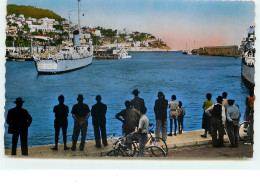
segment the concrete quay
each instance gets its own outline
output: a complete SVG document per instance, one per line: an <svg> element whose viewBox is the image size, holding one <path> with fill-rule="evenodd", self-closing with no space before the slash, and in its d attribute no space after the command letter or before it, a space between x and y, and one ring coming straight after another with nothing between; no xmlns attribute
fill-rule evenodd
<svg viewBox="0 0 260 185"><path fill-rule="evenodd" d="M112 149L112 142L110 138L108 138L108 146L99 148L95 147L95 140L86 140L84 152L79 150L79 142L78 140L76 151L66 150L65 152L63 149L63 144L58 144L58 152L51 149L55 144L51 145L33 146L28 148L29 156L21 156L21 149L17 147L17 156L11 156L11 149L5 149L5 155L11 158L41 158L64 159L80 159L98 157L101 159L107 158L106 153ZM210 135L206 138L202 138L201 135L204 134L204 130L200 130L198 131L186 131L181 134L177 134L177 136L168 136L166 141L168 148L174 148L192 146L209 144L213 142ZM227 136L225 134L224 141L228 142ZM68 146L71 147L72 143L68 143ZM112 156L108 158L113 158Z"/></svg>

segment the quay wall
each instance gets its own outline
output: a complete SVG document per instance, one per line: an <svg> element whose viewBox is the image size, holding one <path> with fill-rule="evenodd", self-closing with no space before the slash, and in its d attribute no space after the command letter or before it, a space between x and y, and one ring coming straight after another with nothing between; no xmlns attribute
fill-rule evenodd
<svg viewBox="0 0 260 185"><path fill-rule="evenodd" d="M197 55L201 55L218 56L223 56L236 57L240 57L242 55L242 51L238 48L239 47L235 45L233 46L222 46L206 47L192 50L192 54Z"/></svg>

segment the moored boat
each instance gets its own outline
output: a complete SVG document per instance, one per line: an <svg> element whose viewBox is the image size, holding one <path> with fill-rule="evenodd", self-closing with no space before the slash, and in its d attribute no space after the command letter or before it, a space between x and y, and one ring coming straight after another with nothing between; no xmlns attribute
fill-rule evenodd
<svg viewBox="0 0 260 185"><path fill-rule="evenodd" d="M38 74L56 74L68 72L80 69L89 65L92 63L93 55L93 48L91 39L88 39L86 45L81 45L80 23L81 22L78 22L78 26L79 30L75 30L73 33L73 45L60 48L58 52L52 55L48 55L48 59L42 61L38 54L38 56L34 56L35 65L37 70ZM79 3L78 5L78 13L79 11Z"/></svg>
<svg viewBox="0 0 260 185"><path fill-rule="evenodd" d="M243 40L241 44L242 54L241 74L242 79L245 84L249 89L253 89L255 85L255 78L254 80L255 72L255 43L254 45L255 39L255 28L254 26L250 26L249 30L248 28L248 33L247 37Z"/></svg>

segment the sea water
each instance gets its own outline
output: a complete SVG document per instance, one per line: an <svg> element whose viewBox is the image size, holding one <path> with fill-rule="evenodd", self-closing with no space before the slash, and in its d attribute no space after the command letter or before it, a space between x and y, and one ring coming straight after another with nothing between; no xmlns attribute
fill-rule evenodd
<svg viewBox="0 0 260 185"><path fill-rule="evenodd" d="M145 53L129 53L133 57L129 59L113 60L93 60L92 65L79 70L67 73L55 75L38 75L33 61L23 62L6 62L6 93L5 118L9 109L16 105L12 102L18 97L22 97L25 102L23 107L31 114L33 121L29 129L28 140L28 146L54 144L54 117L53 108L58 102L58 96L62 94L65 96L65 104L69 106L70 112L73 105L77 103L76 99L79 94L83 94L85 103L90 107L96 103L95 96L101 94L103 103L107 104L107 137L115 133L117 137L122 135L122 123L115 118L116 114L125 108L124 101L133 99L132 90L136 88L140 91L139 96L145 100L145 104L147 108L147 115L151 122L156 122L153 109L155 100L159 91L163 92L167 100L170 101L173 94L177 96L177 101L182 101L186 114L184 118L184 131L201 130L203 109L202 108L203 103L206 99L206 93L212 93L212 100L216 103L216 97L226 90L229 99L234 99L240 110L243 118L245 111L245 100L248 95L248 90L243 83L241 79L241 58L209 56L188 55L184 55L180 52L149 52ZM70 113L68 118L69 124L67 133L68 137L68 142L71 142L73 130L73 119ZM87 139L94 139L94 134L91 116L88 121ZM5 148L11 148L11 135L6 133L8 126L5 122ZM60 132L59 142L62 142L62 133ZM169 118L168 121L167 119L169 132Z"/></svg>

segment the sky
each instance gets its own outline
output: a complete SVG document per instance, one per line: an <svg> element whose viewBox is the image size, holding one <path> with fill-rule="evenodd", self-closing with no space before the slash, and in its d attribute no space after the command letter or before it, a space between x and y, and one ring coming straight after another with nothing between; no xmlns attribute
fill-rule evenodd
<svg viewBox="0 0 260 185"><path fill-rule="evenodd" d="M178 0L80 0L80 8L85 15L81 19L81 24L88 26L101 26L105 28L110 28L120 30L126 29L130 31L137 31L150 33L163 40L174 50L179 50L186 49L187 42L187 49L197 48L207 46L240 45L241 41L246 35L248 27L255 24L255 5L254 1L203 1L188 0L184 1ZM8 0L7 4L30 5L40 8L52 10L63 17L69 20L69 11L71 11L71 19L74 23L76 19L77 0Z"/></svg>

